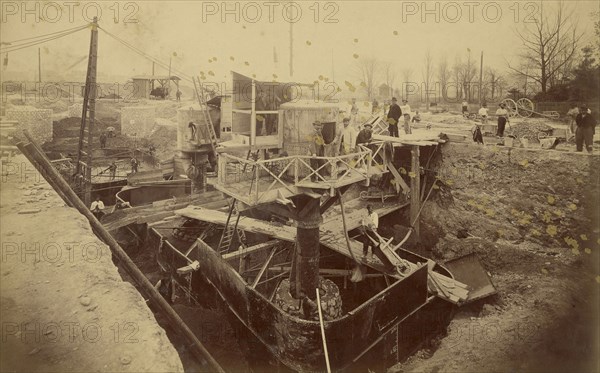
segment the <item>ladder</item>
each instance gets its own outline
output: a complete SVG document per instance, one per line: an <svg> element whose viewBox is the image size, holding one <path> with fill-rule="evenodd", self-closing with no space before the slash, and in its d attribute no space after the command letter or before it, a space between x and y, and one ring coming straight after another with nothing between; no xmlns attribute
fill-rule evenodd
<svg viewBox="0 0 600 373"><path fill-rule="evenodd" d="M236 208L237 201L238 200L234 198L231 202L228 215L223 233L219 242L218 250L220 254L222 250L227 251L230 245L233 238L233 232L237 232L240 241L245 240L245 235L244 231L237 229L238 224L240 219L240 215ZM230 228L230 221L233 214L235 213L236 219L234 226ZM251 158L252 152L250 149L247 154L247 160ZM257 150L254 157L255 161L258 157L260 150ZM242 172L245 172L246 168L248 164L244 162L244 166ZM253 178L249 189L252 190L254 180ZM253 172L255 167L257 167L253 165Z"/></svg>
<svg viewBox="0 0 600 373"><path fill-rule="evenodd" d="M206 141L207 140L211 146L211 150L216 160L217 157L217 151L218 141L212 120L208 111L209 109L205 96L203 86L198 77L192 77L192 78L197 99L204 117L204 122L206 129L205 135L207 135Z"/></svg>
<svg viewBox="0 0 600 373"><path fill-rule="evenodd" d="M229 251L232 243L236 234L237 234L239 241L242 246L245 246L244 243L246 239L245 233L243 230L237 229L237 224L239 221L239 213L237 213L236 222L235 226L229 225L224 226L223 236L221 238L220 245L218 249L219 253L223 254Z"/></svg>

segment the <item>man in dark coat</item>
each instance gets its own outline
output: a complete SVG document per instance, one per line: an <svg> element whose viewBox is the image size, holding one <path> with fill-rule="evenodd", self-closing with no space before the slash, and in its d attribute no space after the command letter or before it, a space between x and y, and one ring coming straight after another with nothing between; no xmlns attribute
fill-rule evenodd
<svg viewBox="0 0 600 373"><path fill-rule="evenodd" d="M399 120L402 115L402 111L400 107L397 103L397 100L394 96L392 99L392 104L391 104L387 115L388 129L390 136L399 137L398 126Z"/></svg>
<svg viewBox="0 0 600 373"><path fill-rule="evenodd" d="M579 152L583 151L583 146L584 142L588 153L592 153L593 137L595 133L596 120L588 110L587 105L581 103L580 108L580 113L576 117L575 121L576 125L576 132L575 136L576 144L576 150Z"/></svg>

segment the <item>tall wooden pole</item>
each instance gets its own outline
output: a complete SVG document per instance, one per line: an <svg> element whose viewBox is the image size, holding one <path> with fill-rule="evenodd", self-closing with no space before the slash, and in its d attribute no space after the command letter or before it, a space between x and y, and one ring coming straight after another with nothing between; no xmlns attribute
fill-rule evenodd
<svg viewBox="0 0 600 373"><path fill-rule="evenodd" d="M289 33L290 40L289 41L290 46L289 67L290 77L294 76L293 75L293 22L290 21L289 24L290 24ZM290 11L291 7L288 7L288 11L292 12ZM291 16L289 13L288 16L291 20Z"/></svg>
<svg viewBox="0 0 600 373"><path fill-rule="evenodd" d="M80 131L76 169L76 174L82 181L79 185L83 187L83 200L85 204L89 206L91 199L91 186L93 133L95 117L96 76L97 70L98 26L97 17L95 17L91 26L91 36L85 89L82 112L82 119Z"/></svg>
<svg viewBox="0 0 600 373"><path fill-rule="evenodd" d="M479 84L479 103L480 107L482 103L482 91L483 87L482 85L483 67L483 51L481 51L480 64Z"/></svg>
<svg viewBox="0 0 600 373"><path fill-rule="evenodd" d="M414 144L411 148L411 184L410 217L410 222L411 223L418 240L420 237L420 226L419 221L420 199L420 147Z"/></svg>
<svg viewBox="0 0 600 373"><path fill-rule="evenodd" d="M43 153L39 149L35 143L25 144L21 142L17 144L28 159L32 159L38 163L35 168L43 170L42 175L57 192L66 203L71 205L87 218L94 232L104 243L108 245L115 257L119 260L121 265L139 286L141 291L156 305L177 332L181 333L186 340L193 355L198 358L200 362L206 361L209 371L214 372L224 373L223 369L205 348L193 332L141 271L113 237L96 218L86 205L81 201Z"/></svg>
<svg viewBox="0 0 600 373"><path fill-rule="evenodd" d="M42 83L41 82L42 80L41 71L41 50L42 49L38 48L38 82Z"/></svg>

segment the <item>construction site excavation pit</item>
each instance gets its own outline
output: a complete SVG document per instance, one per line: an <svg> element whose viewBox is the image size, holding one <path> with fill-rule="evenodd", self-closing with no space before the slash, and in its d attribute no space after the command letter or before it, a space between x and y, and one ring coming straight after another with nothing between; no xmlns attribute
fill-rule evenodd
<svg viewBox="0 0 600 373"><path fill-rule="evenodd" d="M597 186L584 187L585 180L598 178L598 158L579 154L448 143L422 150L421 157L422 195L427 197L420 214L420 236L410 235L401 247L424 259L431 258L452 272L458 281L467 276L455 259L465 257L480 264L493 285L495 295L472 302L460 308L439 309L427 317L431 327L427 335L399 364L389 367L388 371L419 371L449 364L457 370L476 371L498 369L522 369L540 364L549 358L560 344L561 352L578 360L582 369L594 364L594 336L586 331L589 324L597 325L595 306L598 299L595 287L598 258L598 211L592 206L598 195ZM188 290L178 290L175 298L187 299L188 307L199 307L198 314L219 315L230 338L226 343L239 343L241 355L235 357L254 369L285 369L271 359L257 358L257 350L268 354L260 342L249 334L205 280L193 276L187 280ZM223 231L218 229L204 234L208 225L192 225L183 217L150 227L149 239L143 247L159 248L159 242L154 240L160 236L168 237L170 244L189 247L195 237L202 236L208 247L217 247ZM348 298L348 294L368 296L387 287L385 278L353 284L349 279L354 265L348 260L344 265L347 270L325 275L328 288ZM409 231L410 210L404 207L381 218L379 231L382 236L392 238L394 244L402 241ZM131 254L151 278L158 279L167 259L164 247L151 255L140 247ZM284 311L302 317L304 311L297 300L290 297L289 282L285 276L275 291L264 291L265 296L273 295L275 304ZM364 301L356 298L354 304L322 298L324 318L334 319ZM268 235L247 232L245 239L258 245L270 243ZM286 266L283 256L268 272L275 271L264 279L281 276ZM357 186L345 191L344 200L356 199L368 188ZM257 215L250 210L241 215L269 221L270 215ZM561 334L573 333L573 345L561 343ZM185 232L189 237L180 242L172 236L174 231ZM559 371L566 366L554 361L543 366ZM461 363L452 358L454 352L472 357ZM269 256L266 250L254 262L263 263ZM348 236L358 238L361 229L351 229ZM377 209L387 204L372 200L371 204ZM397 156L406 159L411 152L399 151ZM123 232L123 240L136 241L134 237ZM337 215L340 210L333 210L323 219ZM207 340L208 349L219 342ZM514 339L506 337L508 332L517 333ZM329 260L322 250L321 262ZM527 347L529 352L523 356L520 351ZM178 230L173 228L180 225L189 229ZM155 237L151 230L162 233ZM372 359L366 366L374 366Z"/></svg>

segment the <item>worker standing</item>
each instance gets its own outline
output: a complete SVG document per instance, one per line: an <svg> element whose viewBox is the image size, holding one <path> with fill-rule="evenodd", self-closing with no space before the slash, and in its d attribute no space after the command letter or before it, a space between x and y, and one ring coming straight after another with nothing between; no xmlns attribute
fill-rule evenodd
<svg viewBox="0 0 600 373"><path fill-rule="evenodd" d="M374 99L372 103L372 114L376 114L379 110L379 104L377 100L378 99Z"/></svg>
<svg viewBox="0 0 600 373"><path fill-rule="evenodd" d="M500 107L497 109L496 114L498 118L497 119L497 131L496 136L499 137L504 137L504 132L506 124L509 122L509 116L504 103L500 103Z"/></svg>
<svg viewBox="0 0 600 373"><path fill-rule="evenodd" d="M405 134L412 134L412 131L410 123L410 116L409 114L405 112L403 115L404 119L404 127Z"/></svg>
<svg viewBox="0 0 600 373"><path fill-rule="evenodd" d="M388 128L389 136L399 137L398 126L399 120L402 115L402 111L400 107L397 103L397 100L394 96L387 115Z"/></svg>
<svg viewBox="0 0 600 373"><path fill-rule="evenodd" d="M487 124L488 110L486 103L483 103L481 107L478 112L478 113L481 118L482 125L486 125Z"/></svg>
<svg viewBox="0 0 600 373"><path fill-rule="evenodd" d="M356 146L357 133L353 126L350 126L350 118L346 116L343 120L343 128L340 135L339 142L339 155L346 155L355 152Z"/></svg>
<svg viewBox="0 0 600 373"><path fill-rule="evenodd" d="M189 141L191 142L196 141L196 135L197 127L195 123L191 121L190 121L188 125L188 127L190 131L190 137Z"/></svg>
<svg viewBox="0 0 600 373"><path fill-rule="evenodd" d="M102 132L99 138L100 146L101 149L104 149L106 147L106 143L107 137L105 133L103 132Z"/></svg>
<svg viewBox="0 0 600 373"><path fill-rule="evenodd" d="M133 174L138 172L138 168L139 164L138 160L134 157L133 156L130 162L131 164L131 173Z"/></svg>
<svg viewBox="0 0 600 373"><path fill-rule="evenodd" d="M182 92L178 89L176 93L176 99L177 101L181 101Z"/></svg>
<svg viewBox="0 0 600 373"><path fill-rule="evenodd" d="M570 108L566 114L569 121L568 126L568 130L571 136L570 137L575 135L576 131L576 125L575 120L577 116L579 113L579 108L578 108L576 103L572 103Z"/></svg>
<svg viewBox="0 0 600 373"><path fill-rule="evenodd" d="M577 152L583 151L583 146L585 142L587 152L591 154L593 149L592 145L593 143L593 137L595 133L596 120L588 110L587 105L581 103L580 108L580 112L576 118L576 134L575 138L576 142L576 148Z"/></svg>
<svg viewBox="0 0 600 373"><path fill-rule="evenodd" d="M401 106L400 107L402 112L404 116L408 115L410 121L411 113L411 108L409 104L407 99L403 99L402 101L403 105Z"/></svg>
<svg viewBox="0 0 600 373"><path fill-rule="evenodd" d="M310 159L310 162L312 170L311 177L311 181L320 182L320 178L316 175L325 176L325 160L317 157L324 157L325 146L325 142L322 133L322 123L318 120L313 123L313 131L310 136L309 149L310 154L313 158Z"/></svg>
<svg viewBox="0 0 600 373"><path fill-rule="evenodd" d="M468 104L467 100L463 100L461 105L462 107L462 115L465 117L467 117L469 113L468 110Z"/></svg>
<svg viewBox="0 0 600 373"><path fill-rule="evenodd" d="M380 245L376 244L372 241L379 242L376 234L378 227L378 214L372 210L372 206L367 205L367 214L363 218L361 222L361 226L363 235L363 258L369 261L373 260L373 250ZM367 256L369 253L369 248L371 248L371 252L367 259Z"/></svg>
<svg viewBox="0 0 600 373"><path fill-rule="evenodd" d="M105 208L105 207L99 196L96 196L96 198L91 204L90 209L93 214L96 217L99 221L104 214L102 210Z"/></svg>
<svg viewBox="0 0 600 373"><path fill-rule="evenodd" d="M117 166L114 160L108 168L109 172L110 172L111 180L114 180L116 176Z"/></svg>
<svg viewBox="0 0 600 373"><path fill-rule="evenodd" d="M350 109L351 120L353 125L356 125L358 118L359 109L357 104L356 102L356 98L352 98Z"/></svg>

